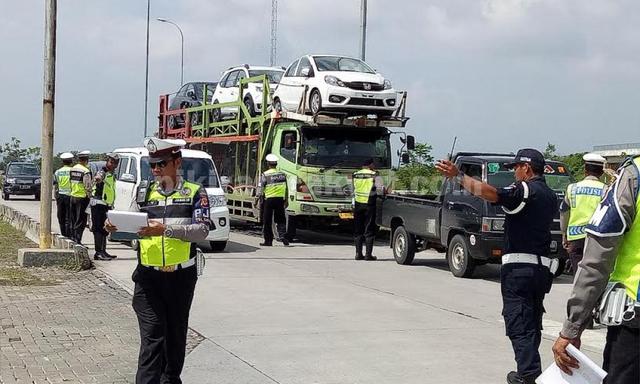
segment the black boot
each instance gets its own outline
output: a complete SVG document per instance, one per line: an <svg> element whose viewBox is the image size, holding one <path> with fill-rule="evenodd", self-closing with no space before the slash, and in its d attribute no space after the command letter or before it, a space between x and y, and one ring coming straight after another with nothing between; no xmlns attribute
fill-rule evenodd
<svg viewBox="0 0 640 384"><path fill-rule="evenodd" d="M355 243L356 253L355 260L363 260L364 258L363 254L362 253L362 248L364 244L364 242L363 238L359 236L355 238Z"/></svg>
<svg viewBox="0 0 640 384"><path fill-rule="evenodd" d="M377 260L377 258L376 257L372 255L373 245L373 239L366 239L366 247L365 260L370 261Z"/></svg>
<svg viewBox="0 0 640 384"><path fill-rule="evenodd" d="M512 371L508 373L507 378L507 383L510 384L535 384L535 380L537 376L537 375L526 376L522 376L517 373L518 372Z"/></svg>

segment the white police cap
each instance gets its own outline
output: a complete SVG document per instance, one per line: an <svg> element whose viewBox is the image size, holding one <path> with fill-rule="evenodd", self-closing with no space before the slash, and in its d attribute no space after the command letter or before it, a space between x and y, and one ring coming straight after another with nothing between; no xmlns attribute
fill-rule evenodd
<svg viewBox="0 0 640 384"><path fill-rule="evenodd" d="M149 155L151 159L158 159L160 160L171 157L171 155L178 153L186 144L185 140L179 139L161 139L154 137L148 137L143 140L145 148L149 151Z"/></svg>
<svg viewBox="0 0 640 384"><path fill-rule="evenodd" d="M272 154L268 154L265 159L266 159L267 162L272 163L277 163L278 161L278 157L276 155Z"/></svg>
<svg viewBox="0 0 640 384"><path fill-rule="evenodd" d="M603 166L606 161L606 159L602 156L598 154L592 153L588 153L583 156L584 163L587 164L598 166Z"/></svg>
<svg viewBox="0 0 640 384"><path fill-rule="evenodd" d="M60 155L59 158L63 160L73 159L74 157L74 155L73 154L69 152L65 152Z"/></svg>
<svg viewBox="0 0 640 384"><path fill-rule="evenodd" d="M84 150L79 152L78 152L77 156L80 157L88 158L91 153L89 150Z"/></svg>

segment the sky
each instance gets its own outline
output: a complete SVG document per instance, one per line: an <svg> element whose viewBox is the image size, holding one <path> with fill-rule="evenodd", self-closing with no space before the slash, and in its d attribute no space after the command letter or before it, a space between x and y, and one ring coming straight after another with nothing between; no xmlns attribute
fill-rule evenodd
<svg viewBox="0 0 640 384"><path fill-rule="evenodd" d="M458 137L458 150L481 151L514 151L522 146L543 149L549 141L562 153L589 151L593 145L640 142L640 3L634 0L369 0L366 61L392 82L395 88L408 91L407 115L411 118L405 130L419 141L432 144L437 157L449 152L454 135ZM139 145L144 133L146 0L58 0L57 68L55 126L55 151L88 149L101 152L124 146ZM271 0L151 0L148 133L156 131L159 94L175 92L180 86L180 38L174 26L154 20L158 17L170 18L181 26L185 37L185 81L217 81L225 68L241 64L265 65L269 63ZM0 6L0 117L0 144L16 136L26 145L39 145L42 114L44 4L43 0L1 1ZM309 53L332 53L358 56L360 0L279 0L277 63L285 67L297 57Z"/></svg>

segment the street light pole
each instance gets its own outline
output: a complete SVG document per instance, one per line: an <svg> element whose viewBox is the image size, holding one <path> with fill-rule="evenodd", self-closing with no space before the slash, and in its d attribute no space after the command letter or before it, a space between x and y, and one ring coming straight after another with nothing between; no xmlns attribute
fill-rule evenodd
<svg viewBox="0 0 640 384"><path fill-rule="evenodd" d="M178 24L169 19L163 18L157 18L158 21L168 23L174 25L178 30L180 34L181 40L181 76L180 85L182 86L184 83L183 79L184 77L184 72L183 68L184 60L184 38L183 33L181 29Z"/></svg>
<svg viewBox="0 0 640 384"><path fill-rule="evenodd" d="M365 61L366 45L366 39L367 17L367 0L361 0L361 26L360 49L360 56L361 60Z"/></svg>
<svg viewBox="0 0 640 384"><path fill-rule="evenodd" d="M144 136L142 137L147 137L148 115L148 103L149 81L149 35L150 13L150 1L152 0L147 0L147 11L146 34L146 58L145 81L145 94L144 117Z"/></svg>
<svg viewBox="0 0 640 384"><path fill-rule="evenodd" d="M39 249L47 249L51 247L51 220L52 198L53 158L53 153L55 82L56 48L56 36L57 0L45 0L45 29L44 48L43 117L41 139L41 150L42 162L41 166L40 217Z"/></svg>

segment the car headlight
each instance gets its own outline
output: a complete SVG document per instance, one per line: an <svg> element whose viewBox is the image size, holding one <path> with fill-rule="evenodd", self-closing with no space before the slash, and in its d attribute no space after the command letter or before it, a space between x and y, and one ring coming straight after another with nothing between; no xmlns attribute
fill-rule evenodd
<svg viewBox="0 0 640 384"><path fill-rule="evenodd" d="M388 80L384 80L384 88L385 90L393 88L392 87L392 85L390 81Z"/></svg>
<svg viewBox="0 0 640 384"><path fill-rule="evenodd" d="M345 86L344 82L337 78L337 77L329 75L326 75L324 78L325 82L330 85L338 86L343 87Z"/></svg>
<svg viewBox="0 0 640 384"><path fill-rule="evenodd" d="M41 179L39 178L34 180L34 184L39 184L41 183Z"/></svg>
<svg viewBox="0 0 640 384"><path fill-rule="evenodd" d="M14 178L7 178L6 181L8 184L14 184L16 181L16 179Z"/></svg>
<svg viewBox="0 0 640 384"><path fill-rule="evenodd" d="M227 202L225 196L209 196L209 202L211 207L222 207L227 205Z"/></svg>

